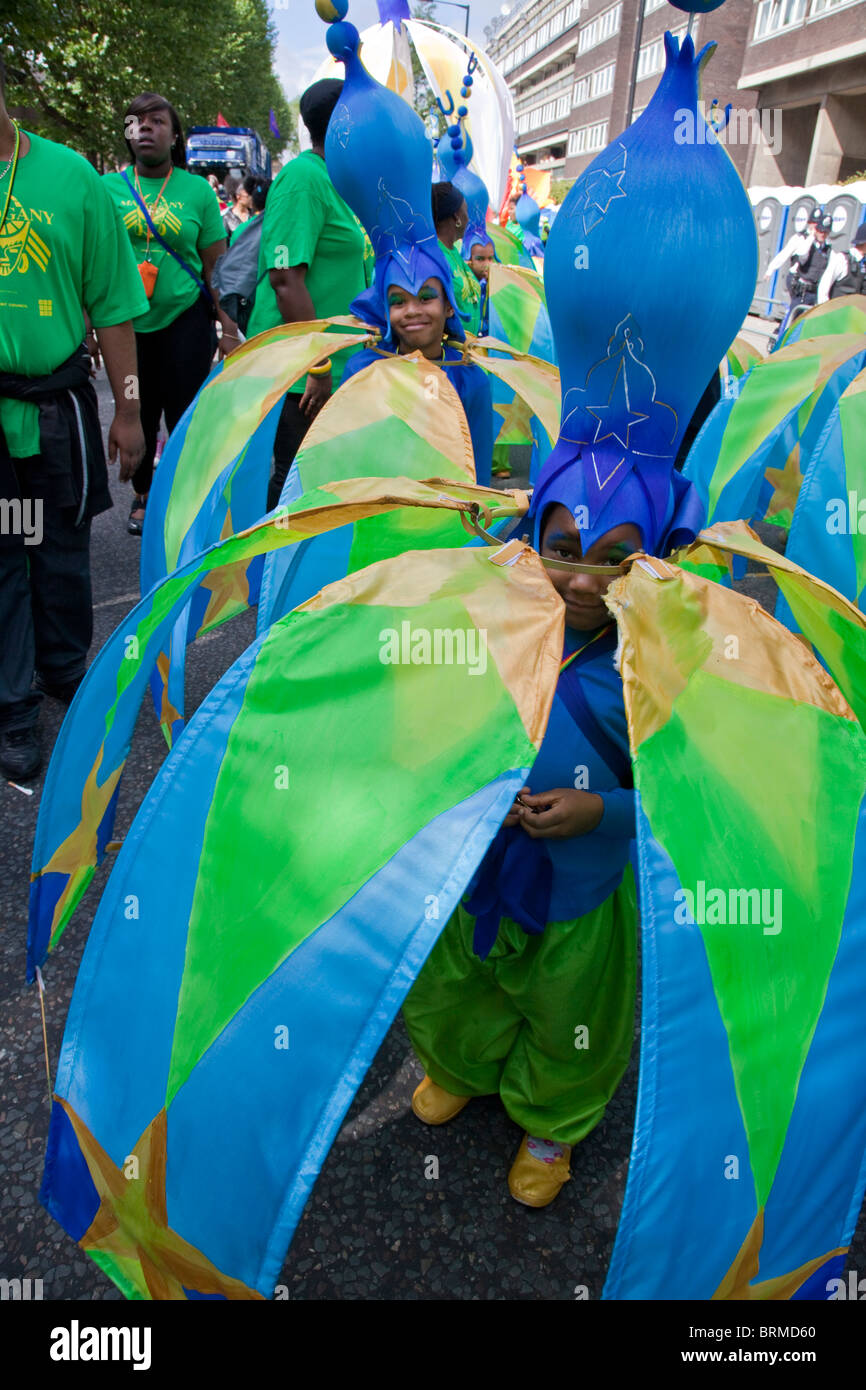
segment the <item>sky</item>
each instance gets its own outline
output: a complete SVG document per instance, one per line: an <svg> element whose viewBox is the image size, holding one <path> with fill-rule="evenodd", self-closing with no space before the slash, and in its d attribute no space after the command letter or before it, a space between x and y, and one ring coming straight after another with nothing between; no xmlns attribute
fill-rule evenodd
<svg viewBox="0 0 866 1390"><path fill-rule="evenodd" d="M301 93L314 78L318 68L327 55L325 40L326 24L319 19L312 0L270 0L271 13L279 34L275 68L289 99ZM500 10L505 0L470 0L469 36L483 43L483 29ZM375 0L351 0L347 17L361 31L379 21ZM436 12L436 21L463 33L465 15L463 10L442 4ZM410 0L410 9L415 4Z"/></svg>

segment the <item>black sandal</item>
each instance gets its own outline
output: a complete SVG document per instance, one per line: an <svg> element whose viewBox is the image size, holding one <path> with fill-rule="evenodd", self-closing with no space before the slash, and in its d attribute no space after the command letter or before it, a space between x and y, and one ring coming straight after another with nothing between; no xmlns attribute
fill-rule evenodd
<svg viewBox="0 0 866 1390"><path fill-rule="evenodd" d="M133 514L138 511L145 511L147 499L136 495L130 510L127 529L129 534L140 537L143 532L143 519L135 519Z"/></svg>

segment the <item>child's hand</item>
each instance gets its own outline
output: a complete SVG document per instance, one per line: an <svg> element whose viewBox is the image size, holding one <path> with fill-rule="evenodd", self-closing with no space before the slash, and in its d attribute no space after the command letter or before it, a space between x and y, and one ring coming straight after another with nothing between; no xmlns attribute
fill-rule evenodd
<svg viewBox="0 0 866 1390"><path fill-rule="evenodd" d="M581 790L557 788L551 791L535 795L521 793L520 801L515 803L521 825L531 838L571 838L589 833L597 827L602 818L604 807L603 799L598 794Z"/></svg>
<svg viewBox="0 0 866 1390"><path fill-rule="evenodd" d="M521 799L530 793L531 788L527 787L522 788L510 811L503 822L504 827L513 827L521 823L521 810L522 806Z"/></svg>

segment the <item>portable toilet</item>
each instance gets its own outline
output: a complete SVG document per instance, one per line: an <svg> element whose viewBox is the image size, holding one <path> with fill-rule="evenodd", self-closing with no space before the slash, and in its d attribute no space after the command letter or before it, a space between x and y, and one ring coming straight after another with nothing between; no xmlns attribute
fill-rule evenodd
<svg viewBox="0 0 866 1390"><path fill-rule="evenodd" d="M827 202L826 211L832 218L833 224L830 236L833 250L842 251L849 249L856 229L866 218L866 181L858 181L857 183L841 187Z"/></svg>
<svg viewBox="0 0 866 1390"><path fill-rule="evenodd" d="M768 264L783 246L788 210L776 194L764 194L753 206L758 243L758 280L754 297L749 312L764 317L773 317L773 302L779 280L779 272L775 273L768 282L764 278Z"/></svg>

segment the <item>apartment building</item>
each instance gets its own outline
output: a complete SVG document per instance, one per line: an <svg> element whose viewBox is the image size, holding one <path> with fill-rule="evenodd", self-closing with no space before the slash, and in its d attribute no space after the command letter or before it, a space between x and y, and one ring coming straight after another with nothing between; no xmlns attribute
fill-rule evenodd
<svg viewBox="0 0 866 1390"><path fill-rule="evenodd" d="M512 90L515 102L517 147L526 162L550 169L556 177L577 177L603 147L645 109L664 69L663 33L668 29L682 39L689 30L698 46L714 39L720 46L703 74L703 97L735 108L735 123L727 135L727 149L743 178L754 183L831 182L866 165L864 105L866 89L866 0L730 0L710 14L691 17L662 0L520 0L508 15L491 26L488 48ZM783 107L784 138L777 113Z"/></svg>
<svg viewBox="0 0 866 1390"><path fill-rule="evenodd" d="M776 149L764 142L757 148L748 174L751 185L835 184L866 168L866 0L757 0L738 87L754 91L761 111L780 111L783 136Z"/></svg>

